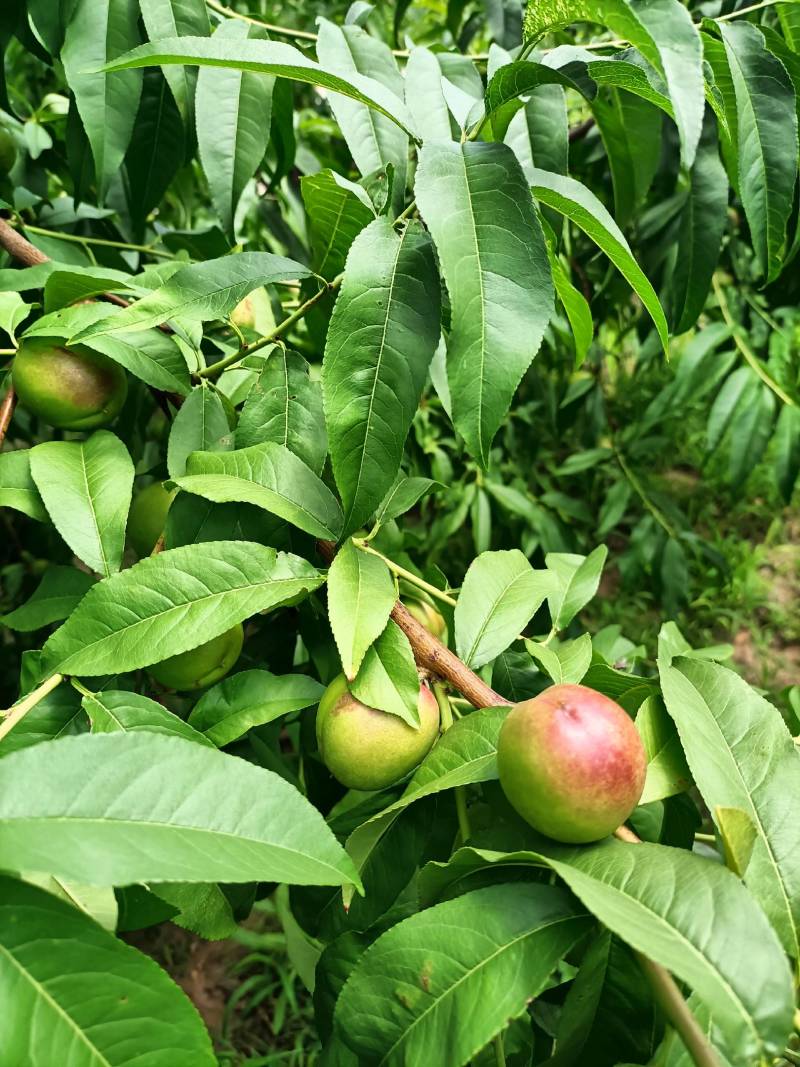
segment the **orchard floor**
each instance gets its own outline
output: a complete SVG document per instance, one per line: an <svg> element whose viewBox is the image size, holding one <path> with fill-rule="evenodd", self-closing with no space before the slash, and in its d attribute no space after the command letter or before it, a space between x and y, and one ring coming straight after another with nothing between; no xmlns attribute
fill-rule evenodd
<svg viewBox="0 0 800 1067"><path fill-rule="evenodd" d="M314 1027L310 996L286 957L283 937L276 919L256 910L244 926L245 945L239 938L208 942L169 922L125 936L126 941L150 956L165 968L191 999L212 1035L221 1067L314 1067L320 1048Z"/></svg>

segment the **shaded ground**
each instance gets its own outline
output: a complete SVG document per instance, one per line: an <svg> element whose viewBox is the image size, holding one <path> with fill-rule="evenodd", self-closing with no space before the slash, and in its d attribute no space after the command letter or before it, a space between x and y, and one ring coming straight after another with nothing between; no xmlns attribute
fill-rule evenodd
<svg viewBox="0 0 800 1067"><path fill-rule="evenodd" d="M244 926L242 938L208 942L168 922L126 936L126 940L158 962L182 988L193 1002L213 1037L220 1065L230 1067L311 1067L316 1062L319 1048L314 1029L310 997L286 958L284 938L270 917L256 913Z"/></svg>

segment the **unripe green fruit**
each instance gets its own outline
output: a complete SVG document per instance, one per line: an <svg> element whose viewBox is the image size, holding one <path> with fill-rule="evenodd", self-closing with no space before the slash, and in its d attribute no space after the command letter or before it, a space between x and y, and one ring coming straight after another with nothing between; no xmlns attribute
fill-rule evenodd
<svg viewBox="0 0 800 1067"><path fill-rule="evenodd" d="M130 543L140 558L150 555L164 529L169 508L176 491L168 492L160 482L155 482L144 489L134 497L130 510L127 527L127 534Z"/></svg>
<svg viewBox="0 0 800 1067"><path fill-rule="evenodd" d="M403 601L410 614L435 637L446 644L448 631L445 619L434 607L425 601L410 598Z"/></svg>
<svg viewBox="0 0 800 1067"><path fill-rule="evenodd" d="M370 707L359 701L349 692L345 676L341 674L328 686L319 704L316 723L318 745L323 761L334 776L346 787L366 791L380 790L400 779L420 763L435 741L439 727L439 709L435 696L426 685L420 687L418 706L421 724L419 729L414 729L398 717Z"/></svg>
<svg viewBox="0 0 800 1067"><path fill-rule="evenodd" d="M602 839L624 823L638 803L644 787L647 759L638 731L626 712L610 698L584 686L566 684L553 686L536 697L516 705L505 719L499 735L497 759L500 782L508 801L529 824L545 835L566 843L585 843Z"/></svg>
<svg viewBox="0 0 800 1067"><path fill-rule="evenodd" d="M262 334L268 333L274 328L275 324L268 293L263 287L253 291L243 298L236 306L230 316L231 321L241 329L252 330Z"/></svg>
<svg viewBox="0 0 800 1067"><path fill-rule="evenodd" d="M240 655L244 638L242 625L238 624L219 636L195 648L168 658L146 668L151 677L167 688L183 691L192 691L212 685L228 674Z"/></svg>
<svg viewBox="0 0 800 1067"><path fill-rule="evenodd" d="M56 345L52 340L33 338L22 342L13 362L12 380L20 405L54 427L70 430L91 430L108 424L119 414L127 395L127 375L120 365L101 354L82 347L70 349Z"/></svg>
<svg viewBox="0 0 800 1067"><path fill-rule="evenodd" d="M0 173L8 174L16 162L17 151L16 143L13 136L7 129L0 127Z"/></svg>

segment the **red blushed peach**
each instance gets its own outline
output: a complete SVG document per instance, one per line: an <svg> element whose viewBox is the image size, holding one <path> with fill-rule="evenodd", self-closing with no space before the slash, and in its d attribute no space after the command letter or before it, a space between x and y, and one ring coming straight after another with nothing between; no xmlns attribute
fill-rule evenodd
<svg viewBox="0 0 800 1067"><path fill-rule="evenodd" d="M646 771L646 755L636 727L622 708L608 697L581 685L562 684L551 687L534 698L516 705L503 723L498 744L498 768L501 785L510 804L534 828L552 838L566 843L587 843L609 835L630 816L642 793Z"/></svg>

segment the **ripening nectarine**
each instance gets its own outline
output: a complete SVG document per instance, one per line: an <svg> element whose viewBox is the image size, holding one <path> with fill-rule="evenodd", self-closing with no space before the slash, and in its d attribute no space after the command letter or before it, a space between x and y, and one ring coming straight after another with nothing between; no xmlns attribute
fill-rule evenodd
<svg viewBox="0 0 800 1067"><path fill-rule="evenodd" d="M515 706L506 718L500 732L497 755L500 783L509 802L531 826L555 840L570 843L587 843L609 835L630 816L643 791L647 758L636 727L624 710L611 699L582 685L561 684Z"/></svg>

